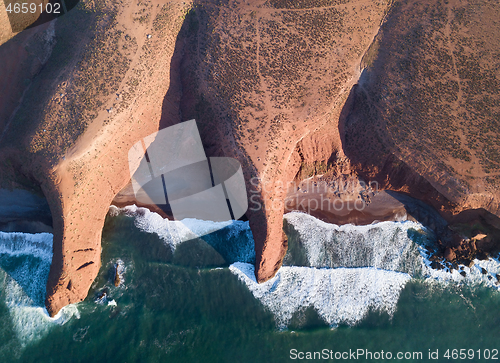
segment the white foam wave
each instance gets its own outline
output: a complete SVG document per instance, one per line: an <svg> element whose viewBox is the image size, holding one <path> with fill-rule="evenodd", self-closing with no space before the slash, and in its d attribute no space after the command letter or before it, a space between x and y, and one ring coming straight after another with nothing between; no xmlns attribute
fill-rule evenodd
<svg viewBox="0 0 500 363"><path fill-rule="evenodd" d="M73 316L80 317L76 305L71 305L64 308L52 319L44 306L47 279L52 259L52 234L44 233L37 234L19 233L6 233L0 232L0 262L3 267L0 270L0 289L4 291L2 295L9 311L12 327L21 346L25 345L44 336L55 324L64 324Z"/></svg>
<svg viewBox="0 0 500 363"><path fill-rule="evenodd" d="M500 272L500 262L496 259L481 261L476 259L473 267L460 266L460 271L438 270L430 268L429 253L424 247L432 242L433 234L420 224L413 222L384 222L363 226L344 225L340 226L326 223L306 214L293 212L285 215L285 221L294 228L288 231L295 235L289 236L289 243L296 243L295 248L295 256L287 256L289 260L298 259L304 263L305 267L283 266L273 279L258 285L254 276L254 265L239 263L231 264L230 269L274 315L280 328L286 327L296 313L312 306L324 321L333 327L339 324L354 325L362 320L370 310L387 312L391 317L394 313L400 294L406 283L413 278L430 283L481 285L500 289L500 282L496 279Z"/></svg>
<svg viewBox="0 0 500 363"><path fill-rule="evenodd" d="M383 222L362 226L329 224L303 213L291 212L284 216L286 223L294 228L288 228L289 238L289 244L294 243L298 245L300 249L304 249L307 257L306 266L315 267L372 267L394 271L406 272L412 275L418 274L422 267L419 249L412 239L414 233L419 233L422 240L430 238L432 234L420 224L411 221L399 222Z"/></svg>
<svg viewBox="0 0 500 363"><path fill-rule="evenodd" d="M35 234L12 232L13 233L0 232L0 254L8 254L12 256L30 255L44 259L52 260L52 245L53 235L49 233L39 233Z"/></svg>
<svg viewBox="0 0 500 363"><path fill-rule="evenodd" d="M362 320L370 310L394 314L401 291L411 278L418 278L430 282L481 284L498 287L496 276L500 271L500 264L497 260L481 261L476 260L473 268L461 267L466 274L465 279L458 271L448 272L431 269L425 245L430 244L434 236L421 224L414 222L383 222L362 226L328 224L306 214L293 212L285 215L285 221L292 226L300 249L305 252L306 260L304 267L292 266L283 266L274 278L258 285L254 276L254 268L240 252L232 253L236 256L230 269L274 315L280 328L287 327L295 313L312 306L323 320L333 327L339 324L354 325ZM124 214L135 218L135 225L144 232L155 233L174 251L178 244L232 225L231 233L224 237L239 239L242 232L251 233L247 222L212 222L189 219L181 221L170 221L147 209L132 206L121 209L111 206L110 211L112 215ZM483 267L489 272L483 275ZM238 245L236 249L244 248Z"/></svg>
<svg viewBox="0 0 500 363"><path fill-rule="evenodd" d="M351 268L321 269L305 267L281 267L274 278L264 283L258 284L255 279L253 265L244 263L235 263L230 266L230 271L237 275L239 279L245 283L255 297L260 300L274 315L279 328L286 328L295 313L307 307L311 306L315 308L321 318L332 327L342 324L354 325L362 320L370 310L386 312L391 316L394 314L401 290L410 279L409 274L381 270L373 268Z"/></svg>
<svg viewBox="0 0 500 363"><path fill-rule="evenodd" d="M497 277L497 274L500 278L500 260L493 258L486 260L473 259L474 265L471 267L459 265L459 270L446 268L439 270L431 268L431 261L427 260L427 255L423 253L423 261L425 278L427 282L435 282L447 284L451 283L460 285L479 286L484 286L498 290L500 290L500 282ZM465 276L460 273L465 271Z"/></svg>
<svg viewBox="0 0 500 363"><path fill-rule="evenodd" d="M207 236L206 239L218 252L222 252L226 260L231 262L236 261L243 261L248 262L255 259L255 253L253 245L253 239L248 222L234 220L222 222L217 222L188 218L178 221L173 221L163 217L158 214L147 209L133 205L122 208L118 208L114 206L110 206L110 215L115 216L122 214L131 217L135 218L135 226L144 232L157 234L173 252L179 244L200 237ZM226 242L211 240L207 235L225 228L229 226L228 232L223 238ZM227 241L235 242L239 243L227 243Z"/></svg>
<svg viewBox="0 0 500 363"><path fill-rule="evenodd" d="M186 241L203 236L231 225L234 221L218 222L214 222L188 218L181 221L172 221L165 218L156 213L152 212L146 208L143 208L133 205L122 208L118 208L114 206L110 206L111 215L123 214L131 217L135 217L135 223L136 227L145 232L150 233L156 233L168 245L173 249L179 244Z"/></svg>
<svg viewBox="0 0 500 363"><path fill-rule="evenodd" d="M30 342L35 341L43 337L56 324L63 325L73 316L79 317L78 308L74 305L69 305L65 307L54 317L50 317L45 307L41 306L33 301L26 293L22 287L12 278L2 270L0 270L4 276L5 302L10 314L13 329L21 346L24 346ZM45 291L45 284L43 287Z"/></svg>
<svg viewBox="0 0 500 363"><path fill-rule="evenodd" d="M460 265L460 271L456 270L451 271L447 268L440 270L432 269L428 251L423 247L431 243L433 237L432 233L419 223L409 221L401 222L381 222L363 226L329 224L303 213L292 212L285 215L285 220L294 228L290 231L297 242L305 251L308 265L316 267L359 267L364 266L380 268L385 270L405 272L416 278L422 278L428 282L466 284L470 286L483 285L500 290L500 284L496 277L500 272L500 262L496 259L482 260L474 260L475 264L470 268L466 266ZM464 276L459 272L466 272Z"/></svg>

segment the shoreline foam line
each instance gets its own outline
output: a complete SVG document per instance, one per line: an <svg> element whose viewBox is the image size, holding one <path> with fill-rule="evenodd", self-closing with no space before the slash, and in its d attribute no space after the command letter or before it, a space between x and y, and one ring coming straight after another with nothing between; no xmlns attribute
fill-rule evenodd
<svg viewBox="0 0 500 363"><path fill-rule="evenodd" d="M401 291L411 278L408 274L398 272L381 270L374 268L338 268L334 269L326 268L297 267L283 266L273 278L264 283L258 284L255 279L253 265L242 263L234 263L229 268L249 289L255 297L259 300L272 312L275 317L278 328L285 329L295 314L308 307L313 307L324 321L333 328L341 324L353 326L360 322L371 311L384 312L393 317Z"/></svg>
<svg viewBox="0 0 500 363"><path fill-rule="evenodd" d="M153 212L146 208L133 205L120 208L110 205L110 215L113 216L123 215L135 218L134 223L137 228L142 231L148 233L155 233L174 253L178 244L194 239L198 238L202 239L221 253L228 263L239 261L248 262L255 261L255 254L253 236L248 221L233 220L224 222L215 222L189 218L178 221L164 218L157 213Z"/></svg>
<svg viewBox="0 0 500 363"><path fill-rule="evenodd" d="M285 215L285 219L288 224L289 242L289 254L285 258L285 262L289 261L298 260L305 266L322 268L327 267L373 267L385 270L404 272L415 278L422 278L429 282L433 281L450 282L461 284L482 285L496 289L500 289L500 282L497 278L500 274L500 260L493 258L482 260L475 259L473 267L459 265L460 272L456 270L450 271L446 268L440 271L431 268L430 254L425 247L434 243L435 235L419 223L410 221L400 222L381 222L363 226L345 225L340 226L324 222L304 213L291 212ZM464 272L465 276L459 273Z"/></svg>
<svg viewBox="0 0 500 363"><path fill-rule="evenodd" d="M19 344L23 347L30 343L43 337L56 324L63 325L73 316L79 317L78 309L74 304L64 307L54 318L50 317L44 305L46 286L52 258L52 234L46 233L33 234L16 232L10 233L0 232L0 289L4 291L1 295L8 309L11 320L11 326Z"/></svg>
<svg viewBox="0 0 500 363"><path fill-rule="evenodd" d="M285 219L292 227L300 246L302 257L306 257L306 264L301 266L283 266L274 278L262 284L257 284L254 275L254 267L246 258L235 259L229 268L274 315L279 328L283 329L288 325L294 315L309 307L313 307L324 321L332 327L342 324L354 325L360 322L370 310L384 312L390 316L394 314L401 291L409 280L416 279L429 283L468 285L482 285L497 288L495 274L500 273L500 262L496 260L476 261L472 268L464 267L466 278L457 271L450 272L432 270L425 246L431 243L434 237L432 233L419 223L409 221L401 222L381 222L363 226L345 225L339 226L323 222L308 214L292 212L285 215ZM174 250L177 245L192 237L191 232L186 225L206 232L208 228L218 227L218 223L195 220L170 221L147 209L131 206L123 208L111 207L110 211L113 216L121 214L136 218L134 224L142 231L156 234ZM237 228L251 232L247 222L239 222ZM489 273L483 274L482 267ZM293 236L289 236L289 246Z"/></svg>
<svg viewBox="0 0 500 363"><path fill-rule="evenodd" d="M8 254L12 256L31 255L44 259L52 259L52 253L53 235L50 233L38 233L34 234L17 232L0 232L0 254Z"/></svg>

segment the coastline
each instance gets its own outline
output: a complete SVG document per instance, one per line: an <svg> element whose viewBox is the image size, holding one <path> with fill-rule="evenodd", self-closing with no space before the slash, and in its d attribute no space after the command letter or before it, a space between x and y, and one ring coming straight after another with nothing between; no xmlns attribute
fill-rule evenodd
<svg viewBox="0 0 500 363"><path fill-rule="evenodd" d="M156 204L150 203L152 204L144 203L138 201L133 190L130 181L114 198L111 205L121 208L128 206L134 205L140 208L146 208L152 212L159 214L163 218L167 218L173 221L173 215L169 211L166 205L164 208L163 208Z"/></svg>
<svg viewBox="0 0 500 363"><path fill-rule="evenodd" d="M408 219L408 215L404 204L386 192L387 191L383 191L376 194L371 198L370 202L366 202L360 198L353 198L350 196L325 196L320 193L294 193L287 196L291 202L286 205L290 207L285 209L285 213L295 210L305 212L325 222L340 225L346 224L365 225L383 221L402 221Z"/></svg>

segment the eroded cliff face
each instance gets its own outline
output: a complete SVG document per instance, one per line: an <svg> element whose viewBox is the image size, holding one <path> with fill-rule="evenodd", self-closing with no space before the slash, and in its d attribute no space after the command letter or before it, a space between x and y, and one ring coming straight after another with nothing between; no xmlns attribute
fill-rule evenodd
<svg viewBox="0 0 500 363"><path fill-rule="evenodd" d="M427 201L449 218L464 210L482 208L499 216L500 143L498 143L500 70L499 65L500 39L497 35L500 29L496 19L500 12L500 5L479 1L460 2L451 0L446 2L434 1L399 1L393 6L373 47L377 54L364 71L359 83L352 93L350 105L346 105L348 115L341 123L344 151L360 173L372 178L377 176L389 188L405 190L416 197Z"/></svg>
<svg viewBox="0 0 500 363"><path fill-rule="evenodd" d="M169 89L172 94L179 94L170 72L177 36L183 24L183 18L190 5L182 2L154 3L115 3L97 4L83 1L78 7L55 22L56 44L46 65L32 80L24 95L20 107L12 116L12 121L5 130L1 153L4 169L22 171L40 183L50 205L54 227L54 255L48 282L46 306L50 314L54 315L65 305L83 300L100 268L101 234L106 214L114 197L129 182L128 150L138 140L158 130L162 113L178 114L176 105L163 105L165 95ZM18 42L15 36L10 42Z"/></svg>
<svg viewBox="0 0 500 363"><path fill-rule="evenodd" d="M498 56L500 49L499 28L496 20L500 12L500 6L489 2L475 1L462 2L458 1L401 1L394 4L372 48L377 53L363 73L358 84L353 90L339 125L343 136L343 147L354 171L363 178L380 181L382 188L404 192L433 206L450 223L447 232L440 236L436 253L451 262L469 263L473 257L484 258L489 254L496 256L499 250L500 202L499 198L500 146L498 142L500 70ZM488 243L476 242L476 236L485 234Z"/></svg>
<svg viewBox="0 0 500 363"><path fill-rule="evenodd" d="M214 155L230 155L242 161L250 199L248 216L254 237L257 260L256 277L259 282L272 278L279 268L286 249L282 220L287 183L293 181L300 168L304 156L308 160L329 159L332 154L342 152L338 124L339 114L351 88L357 82L362 57L372 41L388 6L387 2L343 3L324 1L285 2L281 1L255 1L248 4L232 2L217 5L206 2L195 2L195 6L186 18L188 32L185 39L181 72L183 78L182 119L196 118L208 153ZM299 155L297 147L300 143L303 156Z"/></svg>
<svg viewBox="0 0 500 363"><path fill-rule="evenodd" d="M482 208L498 215L498 118L498 41L480 23L481 16L493 20L499 5L473 3L429 1L376 2L298 1L256 1L249 4L234 1L156 2L125 2L100 5L85 1L55 23L56 43L50 59L34 78L8 128L2 123L5 133L0 152L4 170L12 170L12 162L40 183L51 207L54 223L54 257L47 288L47 310L54 316L64 305L84 300L99 268L101 231L108 208L114 197L129 182L128 151L137 140L169 125L196 118L208 156L235 156L243 166L249 199L248 216L255 240L257 281L266 281L279 269L287 247L282 220L288 183L308 175L326 174L334 178L348 176L378 181L380 188L404 192L429 203L449 219L469 208ZM479 52L485 61L473 58Z"/></svg>

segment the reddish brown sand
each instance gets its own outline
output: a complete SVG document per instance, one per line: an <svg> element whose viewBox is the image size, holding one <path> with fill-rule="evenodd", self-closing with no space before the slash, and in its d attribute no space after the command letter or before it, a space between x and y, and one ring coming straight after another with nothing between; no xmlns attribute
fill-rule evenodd
<svg viewBox="0 0 500 363"><path fill-rule="evenodd" d="M357 225L362 225L369 224L380 221L395 221L406 220L407 214L404 204L399 201L385 191L381 191L373 196L368 204L360 198L355 199L335 196L326 196L320 193L297 193L288 195L289 202L285 211L299 210L312 215L326 222L340 225L349 223Z"/></svg>

